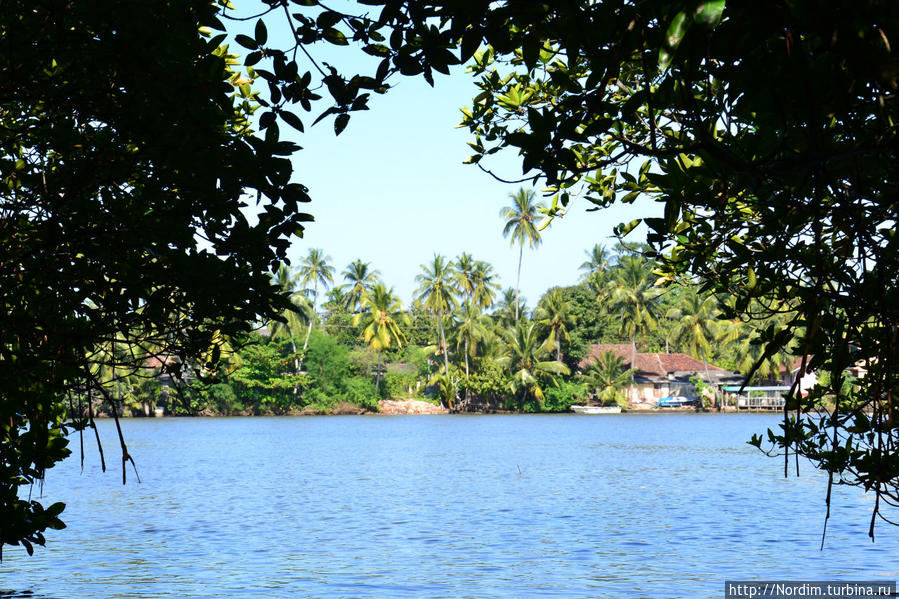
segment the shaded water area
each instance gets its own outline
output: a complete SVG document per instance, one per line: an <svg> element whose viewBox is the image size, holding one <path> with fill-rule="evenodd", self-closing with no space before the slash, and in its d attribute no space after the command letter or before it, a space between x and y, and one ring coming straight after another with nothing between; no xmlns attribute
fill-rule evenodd
<svg viewBox="0 0 899 599"><path fill-rule="evenodd" d="M610 416L454 416L171 419L126 421L124 429L143 481L122 486L113 424L99 422L112 472L101 473L95 445L85 437L86 464L82 475L77 454L47 475L45 500L66 500L68 530L51 532L48 547L29 559L21 548L6 548L0 570L0 597L68 598L169 597L723 597L724 579L862 580L899 578L899 530L881 523L876 545L866 537L872 502L855 489L837 489L824 552L819 551L826 480L801 462L802 477L783 479L782 460L767 458L744 442L777 422L776 415L649 414Z"/></svg>

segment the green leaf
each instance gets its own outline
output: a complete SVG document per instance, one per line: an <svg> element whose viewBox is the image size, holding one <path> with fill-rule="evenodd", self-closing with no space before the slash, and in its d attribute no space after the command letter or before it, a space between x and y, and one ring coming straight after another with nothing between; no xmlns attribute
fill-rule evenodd
<svg viewBox="0 0 899 599"><path fill-rule="evenodd" d="M334 126L335 134L340 135L343 131L347 125L350 118L348 114L341 114L336 117Z"/></svg>
<svg viewBox="0 0 899 599"><path fill-rule="evenodd" d="M267 39L267 30L265 24L262 19L259 19L255 26L255 40L258 45L262 46L266 43Z"/></svg>
<svg viewBox="0 0 899 599"><path fill-rule="evenodd" d="M327 41L333 44L338 45L348 45L348 42L344 34L335 28L331 27L324 30L323 33L323 38Z"/></svg>
<svg viewBox="0 0 899 599"><path fill-rule="evenodd" d="M677 49L690 25L690 21L686 12L681 10L674 18L668 28L665 39L667 47L673 50Z"/></svg>
<svg viewBox="0 0 899 599"><path fill-rule="evenodd" d="M250 52L245 59L244 64L246 66L252 66L258 63L262 58L262 52L258 51Z"/></svg>
<svg viewBox="0 0 899 599"><path fill-rule="evenodd" d="M294 114L290 112L283 110L279 112L279 116L289 125L293 128L300 132L304 132L304 127L302 122L300 118Z"/></svg>
<svg viewBox="0 0 899 599"><path fill-rule="evenodd" d="M712 1L701 3L697 8L694 15L694 19L696 23L709 30L715 28L720 22L725 6L725 0L712 0Z"/></svg>
<svg viewBox="0 0 899 599"><path fill-rule="evenodd" d="M614 228L615 235L623 237L629 233L637 226L642 222L642 219L635 219L625 224L620 224Z"/></svg>
<svg viewBox="0 0 899 599"><path fill-rule="evenodd" d="M246 35L239 34L235 36L235 41L240 45L247 49L254 50L258 49L258 45L254 39Z"/></svg>
<svg viewBox="0 0 899 599"><path fill-rule="evenodd" d="M381 44L368 44L362 48L362 51L369 55L374 56L382 57L389 56L390 52L390 48L385 45Z"/></svg>

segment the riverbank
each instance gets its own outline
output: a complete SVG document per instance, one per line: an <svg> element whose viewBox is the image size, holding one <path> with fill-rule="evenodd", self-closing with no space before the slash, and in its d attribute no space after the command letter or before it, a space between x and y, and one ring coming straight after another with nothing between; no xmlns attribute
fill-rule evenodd
<svg viewBox="0 0 899 599"><path fill-rule="evenodd" d="M407 399L382 399L377 401L377 410L342 401L328 407L312 406L299 410L291 410L283 412L267 411L237 410L222 412L207 408L190 413L185 411L164 414L152 411L118 413L120 418L187 417L209 417L300 416L367 415L442 415L456 413L441 405L420 399L409 398ZM738 410L733 406L727 406L720 411L709 407L698 409L694 406L687 406L658 408L656 404L637 402L630 405L623 413L668 413L725 412L730 413L745 412L745 410ZM552 412L538 412L497 410L477 410L458 412L469 414L510 414L571 413L570 411ZM111 411L95 409L94 418L112 418Z"/></svg>

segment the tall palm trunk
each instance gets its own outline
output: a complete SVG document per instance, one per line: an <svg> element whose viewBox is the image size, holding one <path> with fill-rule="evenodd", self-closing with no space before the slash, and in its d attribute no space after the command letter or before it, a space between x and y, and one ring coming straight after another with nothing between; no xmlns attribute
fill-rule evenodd
<svg viewBox="0 0 899 599"><path fill-rule="evenodd" d="M469 381L470 383L469 360L469 341L470 340L466 339L465 344L465 368L466 380L465 401L466 407L469 402L470 396Z"/></svg>
<svg viewBox="0 0 899 599"><path fill-rule="evenodd" d="M302 356L298 360L297 372L300 372L308 345L309 340L311 332L313 325L313 320L310 320L307 330L302 350Z"/></svg>
<svg viewBox="0 0 899 599"><path fill-rule="evenodd" d="M717 392L712 384L705 352L703 349L701 353L703 360L704 368L706 376L706 380L712 390L713 395L713 399L716 405L718 411L721 411L722 406L719 400Z"/></svg>
<svg viewBox="0 0 899 599"><path fill-rule="evenodd" d="M297 349L296 344L293 338L291 336L290 341L292 351L294 355L295 374L299 375L301 371L302 366L302 362L297 355ZM299 388L299 383L296 383L293 390L293 395L297 396Z"/></svg>
<svg viewBox="0 0 899 599"><path fill-rule="evenodd" d="M448 352L443 323L442 318L442 313L438 313L438 325L440 334L444 357L445 367L445 373L448 378L449 376L449 371Z"/></svg>
<svg viewBox="0 0 899 599"><path fill-rule="evenodd" d="M299 367L301 368L304 359L315 318L316 313L317 293L317 281L315 282L313 293L313 309L309 324L307 330L304 342L303 349L303 357L300 358L299 363Z"/></svg>
<svg viewBox="0 0 899 599"><path fill-rule="evenodd" d="M376 396L379 391L379 385L381 377L381 360L382 352L378 350L378 357L376 371Z"/></svg>
<svg viewBox="0 0 899 599"><path fill-rule="evenodd" d="M523 254L523 241L520 245L519 261L518 265L516 285L515 294L515 316L516 322L519 318L519 303L520 305L519 296L520 279Z"/></svg>
<svg viewBox="0 0 899 599"><path fill-rule="evenodd" d="M637 330L635 326L632 336L632 341L631 364L630 363L631 371L631 379L635 384L635 377L636 367L635 363L636 355L636 336Z"/></svg>
<svg viewBox="0 0 899 599"><path fill-rule="evenodd" d="M557 328L556 330L555 345L556 361L560 362L562 361L561 348L561 336Z"/></svg>

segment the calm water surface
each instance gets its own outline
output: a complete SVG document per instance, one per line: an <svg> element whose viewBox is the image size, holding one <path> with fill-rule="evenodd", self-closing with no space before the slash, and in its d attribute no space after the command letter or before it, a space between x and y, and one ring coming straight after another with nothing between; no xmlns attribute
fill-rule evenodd
<svg viewBox="0 0 899 599"><path fill-rule="evenodd" d="M0 570L0 597L71 598L267 597L723 597L723 579L892 580L899 578L899 530L881 524L876 545L866 539L871 502L854 489L838 489L824 552L818 551L824 512L824 479L805 466L802 478L782 478L782 461L766 458L744 441L777 421L773 415L661 415L603 416L492 416L326 417L132 420L124 427L143 482L122 486L113 423L99 423L111 472L101 473L95 445L85 437L86 465L81 475L77 455L49 473L44 499L67 501L67 531L52 531L47 547L29 559L21 548L6 548Z"/></svg>

